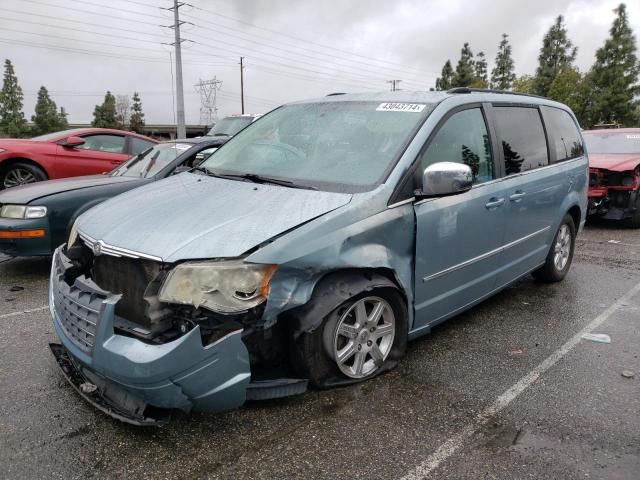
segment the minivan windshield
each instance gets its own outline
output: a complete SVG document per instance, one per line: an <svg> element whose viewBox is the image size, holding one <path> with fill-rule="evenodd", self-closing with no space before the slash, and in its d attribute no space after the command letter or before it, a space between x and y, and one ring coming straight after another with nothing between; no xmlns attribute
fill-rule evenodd
<svg viewBox="0 0 640 480"><path fill-rule="evenodd" d="M143 178L151 177L160 171L180 155L194 146L190 143L178 143L168 142L156 145L142 152L138 155L111 172L111 176L121 176Z"/></svg>
<svg viewBox="0 0 640 480"><path fill-rule="evenodd" d="M200 166L213 173L255 176L283 179L297 185L332 191L356 192L369 190L381 181L384 175L391 169L407 143L434 106L430 104L386 103L363 101L333 101L328 102L286 105L275 110L260 119L237 135Z"/></svg>
<svg viewBox="0 0 640 480"><path fill-rule="evenodd" d="M214 126L207 134L207 136L232 136L236 134L247 126L253 122L253 117L225 117L217 123Z"/></svg>
<svg viewBox="0 0 640 480"><path fill-rule="evenodd" d="M624 133L612 131L605 133L595 133L583 132L583 136L590 154L640 154L640 130L636 133Z"/></svg>

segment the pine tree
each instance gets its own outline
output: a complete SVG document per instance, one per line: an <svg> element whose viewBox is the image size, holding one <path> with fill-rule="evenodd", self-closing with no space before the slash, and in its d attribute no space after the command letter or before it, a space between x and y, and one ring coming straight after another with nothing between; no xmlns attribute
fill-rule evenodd
<svg viewBox="0 0 640 480"><path fill-rule="evenodd" d="M37 98L37 102L35 108L35 114L30 118L34 124L31 132L35 135L40 135L65 129L66 119L62 119L58 111L56 103L51 99L47 90L44 86L41 86Z"/></svg>
<svg viewBox="0 0 640 480"><path fill-rule="evenodd" d="M461 56L457 64L455 72L452 81L453 87L466 87L471 85L475 79L475 69L474 65L473 54L469 46L469 43L465 42L461 51Z"/></svg>
<svg viewBox="0 0 640 480"><path fill-rule="evenodd" d="M142 110L142 106L140 98L138 92L134 92L132 99L131 115L129 119L129 129L137 133L142 133L145 125L144 114Z"/></svg>
<svg viewBox="0 0 640 480"><path fill-rule="evenodd" d="M23 111L23 93L15 74L13 65L9 59L5 59L5 64L3 85L0 91L0 129L6 134L12 137L21 137L26 133L27 129L26 121Z"/></svg>
<svg viewBox="0 0 640 480"><path fill-rule="evenodd" d="M484 52L480 52L476 55L475 62L475 75L476 79L471 85L478 88L488 88L488 80L487 63L486 58Z"/></svg>
<svg viewBox="0 0 640 480"><path fill-rule="evenodd" d="M435 86L436 90L440 90L444 91L449 90L452 86L452 79L454 74L452 66L450 60L447 60L442 69L441 73L441 77L437 78Z"/></svg>
<svg viewBox="0 0 640 480"><path fill-rule="evenodd" d="M567 36L567 31L563 23L563 18L560 14L543 39L543 44L538 57L538 66L536 71L534 89L535 93L542 96L547 96L549 88L555 77L562 69L571 68L577 53L577 47L573 47L572 43Z"/></svg>
<svg viewBox="0 0 640 480"><path fill-rule="evenodd" d="M591 125L603 121L615 121L625 125L631 125L637 121L634 100L634 96L640 94L640 87L637 82L640 71L640 65L637 58L635 38L629 25L627 13L625 4L620 4L614 11L617 16L612 25L609 38L605 42L604 46L596 51L596 60L589 75L591 80L593 104L589 115Z"/></svg>
<svg viewBox="0 0 640 480"><path fill-rule="evenodd" d="M498 52L495 61L495 66L491 74L491 84L492 88L503 90L507 90L511 89L513 83L516 78L514 71L514 62L512 56L512 49L509 43L507 34L503 32Z"/></svg>
<svg viewBox="0 0 640 480"><path fill-rule="evenodd" d="M105 128L118 128L119 124L116 117L116 102L115 98L110 91L107 91L103 103L100 105L96 105L94 111L94 119L92 122L92 127Z"/></svg>
<svg viewBox="0 0 640 480"><path fill-rule="evenodd" d="M580 124L584 126L589 123L587 115L591 99L590 79L581 73L577 68L570 67L566 67L560 70L549 87L548 93L548 97L561 103L564 103L572 109L578 119Z"/></svg>

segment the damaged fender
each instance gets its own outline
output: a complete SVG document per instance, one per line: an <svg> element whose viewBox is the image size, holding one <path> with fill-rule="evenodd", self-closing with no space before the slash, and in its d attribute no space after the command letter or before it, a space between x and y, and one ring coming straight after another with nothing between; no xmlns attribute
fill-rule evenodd
<svg viewBox="0 0 640 480"><path fill-rule="evenodd" d="M407 204L392 208L385 208L377 214L369 212L368 199L362 198L362 220L353 222L352 215L345 215L339 210L305 225L259 250L250 256L246 261L260 263L274 263L280 266L271 280L268 301L263 317L266 329L274 324L281 314L297 307L296 316L301 315L299 326L300 331L310 331L316 328L328 313L348 298L376 286L391 286L398 289L407 301L409 330L413 322L412 294L415 217L412 205ZM323 300L311 305L306 305L316 292Z"/></svg>

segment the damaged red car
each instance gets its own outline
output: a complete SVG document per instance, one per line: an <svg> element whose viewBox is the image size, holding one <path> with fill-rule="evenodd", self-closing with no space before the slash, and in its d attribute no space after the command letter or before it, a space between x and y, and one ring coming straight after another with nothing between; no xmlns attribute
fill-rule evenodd
<svg viewBox="0 0 640 480"><path fill-rule="evenodd" d="M583 134L589 156L589 188L588 192L589 202L588 216L612 220L620 220L632 228L640 228L640 128L624 128L626 129L584 131Z"/></svg>

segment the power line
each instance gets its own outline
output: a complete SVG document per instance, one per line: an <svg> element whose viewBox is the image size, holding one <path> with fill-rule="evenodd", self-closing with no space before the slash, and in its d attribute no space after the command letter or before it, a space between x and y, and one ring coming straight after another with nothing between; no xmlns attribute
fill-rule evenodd
<svg viewBox="0 0 640 480"><path fill-rule="evenodd" d="M147 22L140 20L130 19L122 16L110 15L106 13L100 13L82 9L74 8L73 12L78 12L85 13L98 16L102 18L110 18L115 19L121 21L132 22L130 23L149 25L156 27L161 27L156 23L151 22ZM37 0L20 0L24 2L41 5L56 8L62 9L68 12L69 10L68 6L65 6L48 3ZM164 17L163 20L167 20Z"/></svg>
<svg viewBox="0 0 640 480"><path fill-rule="evenodd" d="M227 19L232 21L274 34L290 38L298 42L302 42L317 46L322 48L331 50L335 53L336 51L348 55L365 59L379 63L383 63L401 68L408 71L406 66L398 63L378 59L342 49L334 46L328 46L289 34L259 26L255 24L241 20L231 16L216 12L196 6L193 6L193 8L207 13L211 15ZM429 73L435 75L439 75L433 72L424 72L417 69L409 69L414 71L414 74L421 75L425 73Z"/></svg>
<svg viewBox="0 0 640 480"><path fill-rule="evenodd" d="M365 79L373 81L384 81L384 78L389 78L384 74L370 70L362 69L341 64L327 62L322 59L317 59L297 53L291 50L273 46L267 45L263 42L255 41L238 37L245 41L251 42L264 47L284 52L289 55L281 55L269 52L260 52L261 55L268 55L272 57L289 61L294 61L298 64L302 64L317 68L330 68L343 74L351 75L355 78ZM218 39L215 42L241 48L237 44ZM292 53L298 56L302 56L313 61L300 60L291 58ZM199 28L216 32L217 31L208 27L202 27L196 24L196 28ZM223 35L233 36L233 35L222 32ZM348 69L354 69L357 71L352 71ZM259 52L252 52L255 54Z"/></svg>
<svg viewBox="0 0 640 480"><path fill-rule="evenodd" d="M48 44L43 44L34 42L4 38L0 37L0 43L18 45L44 49L61 51L71 53L96 56L101 56L118 59L139 61L153 63L161 63L166 64L168 60L163 60L158 58L142 57L134 56L112 52L108 52L93 50L81 49L70 47L65 47ZM213 63L191 62L184 62L192 65L211 66ZM222 65L226 67L230 65Z"/></svg>

